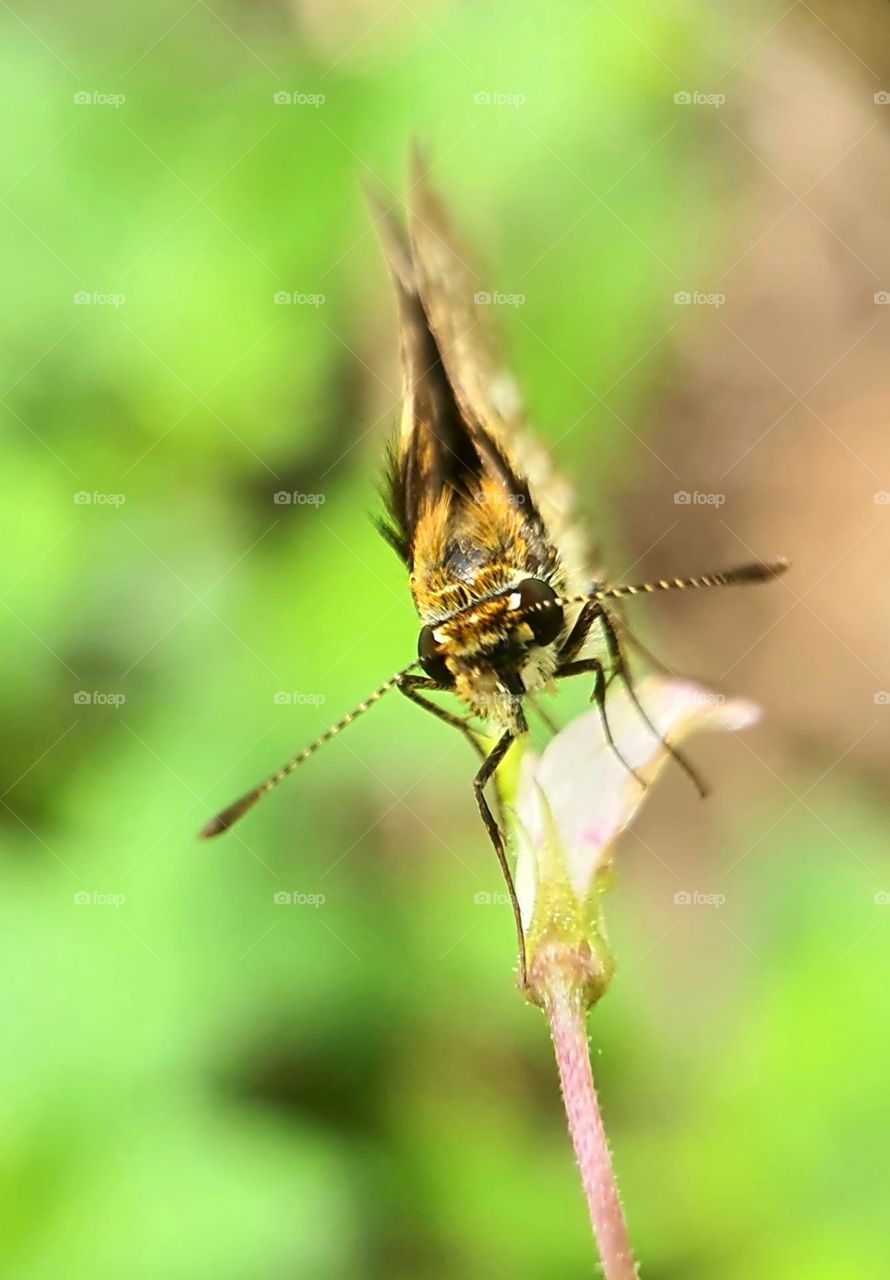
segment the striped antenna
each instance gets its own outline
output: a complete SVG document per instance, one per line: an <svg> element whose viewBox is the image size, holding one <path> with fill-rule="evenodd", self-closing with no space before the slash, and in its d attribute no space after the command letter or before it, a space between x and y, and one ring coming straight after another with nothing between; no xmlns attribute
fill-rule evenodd
<svg viewBox="0 0 890 1280"><path fill-rule="evenodd" d="M416 660L396 673L376 689L365 699L266 779L224 809L208 822L199 833L199 837L205 839L214 837L226 831L250 810L254 805L329 741L377 702L388 692L398 685L399 681L418 664Z"/></svg>
<svg viewBox="0 0 890 1280"><path fill-rule="evenodd" d="M632 585L619 585L604 587L592 593L540 601L525 607L524 614L536 612L543 609L615 599L636 595L675 590L710 588L768 581L782 574L790 566L786 558L770 562L754 562L716 573L686 578L663 579Z"/></svg>

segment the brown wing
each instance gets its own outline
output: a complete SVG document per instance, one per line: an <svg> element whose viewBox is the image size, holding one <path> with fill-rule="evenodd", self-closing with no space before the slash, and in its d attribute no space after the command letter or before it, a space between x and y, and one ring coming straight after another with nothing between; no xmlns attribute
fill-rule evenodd
<svg viewBox="0 0 890 1280"><path fill-rule="evenodd" d="M402 408L400 437L391 451L385 488L389 519L380 529L406 562L412 565L415 534L424 509L447 493L469 495L480 481L483 463L467 426L421 300L411 246L401 225L377 195L368 195L395 288L398 303L402 373Z"/></svg>
<svg viewBox="0 0 890 1280"><path fill-rule="evenodd" d="M558 546L573 590L587 590L591 579L584 542L571 520L573 497L570 486L555 471L546 452L528 434L524 426L521 400L513 377L496 356L483 304L477 303L478 283L467 257L451 227L447 211L428 181L424 157L414 150L410 218L411 256L415 285L457 404L482 454L511 492L526 491Z"/></svg>
<svg viewBox="0 0 890 1280"><path fill-rule="evenodd" d="M523 430L520 399L513 378L496 357L486 318L475 300L477 285L465 253L459 248L443 204L427 181L423 159L415 152L408 234L379 197L369 196L395 288L399 308L403 387L403 403L399 438L390 453L385 492L389 518L379 528L409 566L413 568L416 533L423 514L436 510L436 525L444 536L461 503L478 503L482 489L494 479L558 547L571 590L586 590L590 582L581 542L570 519L571 490L554 471L545 452Z"/></svg>
<svg viewBox="0 0 890 1280"><path fill-rule="evenodd" d="M416 148L413 156L410 213L411 244L418 286L431 329L435 334L454 392L467 421L499 435L521 424L522 410L518 389L511 374L496 357L488 316L475 300L480 291L477 276L453 230L445 206L427 180L425 160Z"/></svg>

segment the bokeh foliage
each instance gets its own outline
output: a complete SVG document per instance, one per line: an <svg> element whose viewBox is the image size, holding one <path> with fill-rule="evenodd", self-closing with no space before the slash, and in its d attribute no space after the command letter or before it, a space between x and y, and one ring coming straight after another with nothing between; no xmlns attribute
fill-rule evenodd
<svg viewBox="0 0 890 1280"><path fill-rule="evenodd" d="M416 627L398 564L370 527L379 457L397 416L394 311L358 181L370 169L398 194L411 138L422 137L483 266L485 286L526 298L497 317L535 420L573 472L596 525L628 446L625 420L645 435L648 361L625 373L664 330L677 280L661 257L691 270L719 246L721 203L712 192L705 119L678 119L672 96L726 38L697 7L566 3L291 11L282 7L197 5L46 7L4 19L3 282L0 382L4 388L3 837L0 892L3 1028L2 1272L22 1280L130 1277L589 1276L591 1252L540 1017L512 992L510 912L473 899L501 888L474 816L464 746L393 697L222 844L198 846L193 835L209 813L309 738L412 655ZM853 1277L886 1252L874 1215L890 1187L877 1138L884 1101L886 940L879 930L844 965L825 966L821 943L840 902L847 917L867 901L868 875L839 865L822 833L791 818L761 844L763 919L757 989L730 993L711 1040L679 1036L668 1011L686 997L649 978L645 928L615 894L616 950L629 958L597 1020L602 1088L632 1230L650 1277ZM862 848L877 846L875 818L842 794ZM275 905L280 892L325 894L323 908ZM323 306L275 305L277 290L325 295ZM276 491L322 494L323 505L275 505ZM73 103L76 92L125 94L122 106ZM321 106L275 104L280 91L325 95ZM124 494L123 505L75 504L75 492ZM122 306L74 303L77 292L125 295ZM77 702L78 691L123 694L120 707ZM122 906L75 903L82 893L124 895ZM519 106L476 103L477 93L522 95ZM316 699L276 704L279 690Z"/></svg>

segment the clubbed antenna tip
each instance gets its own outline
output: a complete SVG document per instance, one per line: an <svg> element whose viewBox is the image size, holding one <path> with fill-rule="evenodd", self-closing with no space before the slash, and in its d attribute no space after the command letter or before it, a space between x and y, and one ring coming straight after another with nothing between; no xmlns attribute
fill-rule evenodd
<svg viewBox="0 0 890 1280"><path fill-rule="evenodd" d="M208 839L224 833L233 825L263 797L313 755L324 745L377 702L391 689L398 686L405 675L419 664L415 660L382 684L352 710L331 726L318 738L289 760L272 775L235 801L205 824L198 834L200 839Z"/></svg>
<svg viewBox="0 0 890 1280"><path fill-rule="evenodd" d="M264 793L267 785L264 784L255 788L231 804L206 823L199 833L199 839L209 839L226 831L250 809Z"/></svg>
<svg viewBox="0 0 890 1280"><path fill-rule="evenodd" d="M755 562L731 572L726 576L737 582L754 582L767 580L779 576L789 568L790 563L786 558L782 557L770 562Z"/></svg>

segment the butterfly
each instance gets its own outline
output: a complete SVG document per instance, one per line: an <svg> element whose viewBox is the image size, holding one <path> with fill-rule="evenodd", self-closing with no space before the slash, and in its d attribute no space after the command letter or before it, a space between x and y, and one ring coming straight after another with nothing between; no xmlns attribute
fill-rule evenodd
<svg viewBox="0 0 890 1280"><path fill-rule="evenodd" d="M572 508L572 491L526 428L516 384L494 355L474 277L452 229L445 206L429 182L423 158L415 154L407 228L377 195L369 196L396 295L401 352L402 404L399 431L389 450L384 483L385 515L377 525L403 564L420 623L416 657L283 766L212 819L200 834L205 837L220 835L314 753L393 689L464 735L480 760L473 784L477 806L506 883L517 930L520 986L526 986L525 942L504 835L485 793L512 744L528 732L527 710L561 678L589 676L605 739L621 759L609 726L607 692L619 680L654 734L660 736L635 693L617 601L638 594L767 581L788 567L784 560L751 563L719 573L625 585L609 584L593 566ZM667 741L664 745L705 793L689 762ZM434 701L441 691L454 695L462 713Z"/></svg>

